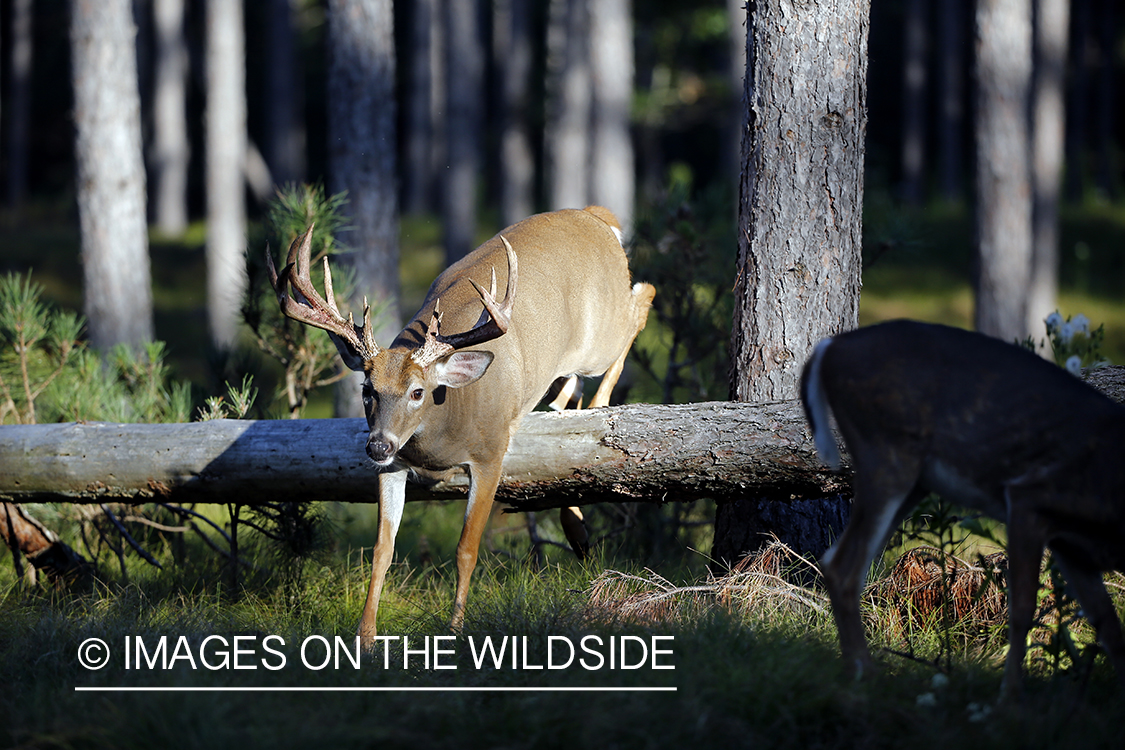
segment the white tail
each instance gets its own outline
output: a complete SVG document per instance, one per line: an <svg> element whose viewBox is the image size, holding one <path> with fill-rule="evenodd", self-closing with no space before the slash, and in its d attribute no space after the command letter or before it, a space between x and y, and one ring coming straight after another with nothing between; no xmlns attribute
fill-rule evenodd
<svg viewBox="0 0 1125 750"><path fill-rule="evenodd" d="M366 451L380 468L380 523L367 599L358 631L368 644L375 635L378 604L404 505L407 476L434 479L457 467L468 467L470 490L464 525L457 550L457 584L452 619L454 628L460 625L481 536L501 475L501 461L522 418L537 404L557 378L606 374L589 406L606 406L633 340L645 324L655 291L650 284L632 285L617 221L609 210L596 206L535 215L506 229L436 278L420 310L387 349L374 343L366 309L362 326L342 317L333 298L330 274L325 260L325 298L316 293L308 274L311 229L292 243L285 268L277 274L270 257L269 272L282 309L290 317L328 331L348 367L366 374L362 390L369 429ZM503 299L498 303L497 274L505 278Z"/></svg>
<svg viewBox="0 0 1125 750"><path fill-rule="evenodd" d="M1125 565L1125 409L1062 369L1023 349L976 333L941 326L899 321L856 330L822 342L804 369L801 396L821 455L828 459L836 452L827 417L832 412L854 467L854 502L846 530L821 561L846 663L858 673L872 666L858 607L865 572L896 524L929 492L982 511L1008 525L1009 647L1004 679L1005 693L1018 692L1027 635L1034 613L1043 548L1050 547L1125 686L1125 639L1100 574Z"/></svg>

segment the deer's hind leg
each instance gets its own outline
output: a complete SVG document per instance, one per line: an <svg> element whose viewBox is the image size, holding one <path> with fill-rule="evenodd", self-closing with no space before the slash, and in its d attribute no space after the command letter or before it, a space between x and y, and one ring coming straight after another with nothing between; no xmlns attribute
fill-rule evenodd
<svg viewBox="0 0 1125 750"><path fill-rule="evenodd" d="M608 406L611 393L621 374L629 351L635 338L646 325L648 313L655 295L655 287L646 283L639 283L634 285L628 314L632 323L632 330L619 356L606 372L597 391L589 405L590 408ZM578 507L560 508L560 522L570 546L579 560L585 560L590 547L589 538L582 512ZM552 403L552 407L561 410L570 402L577 376L572 376L567 384L570 388L564 387L565 397L561 395ZM581 408L581 401L579 397L578 408Z"/></svg>
<svg viewBox="0 0 1125 750"><path fill-rule="evenodd" d="M631 304L629 312L633 325L633 329L626 342L619 356L606 372L597 391L589 404L590 408L609 406L610 396L622 372L629 351L636 337L646 325L648 313L655 295L655 289L651 284L643 283L638 283L633 286Z"/></svg>
<svg viewBox="0 0 1125 750"><path fill-rule="evenodd" d="M860 610L860 599L868 568L875 557L882 549L894 525L899 522L906 511L918 503L926 493L917 486L918 465L893 466L856 464L854 484L854 497L851 514L844 532L836 542L822 557L819 565L828 591L837 628L845 667L853 677L859 678L874 665L867 643Z"/></svg>

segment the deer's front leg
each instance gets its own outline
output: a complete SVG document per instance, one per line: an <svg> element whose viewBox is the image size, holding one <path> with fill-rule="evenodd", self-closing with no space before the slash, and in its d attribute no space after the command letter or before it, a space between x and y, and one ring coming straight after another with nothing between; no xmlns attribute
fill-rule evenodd
<svg viewBox="0 0 1125 750"><path fill-rule="evenodd" d="M501 476L501 460L504 451L499 451L497 460L488 464L470 464L471 484L463 529L457 548L456 558L457 566L457 583L450 628L457 630L461 627L471 577L477 561L480 541L491 510L494 498Z"/></svg>
<svg viewBox="0 0 1125 750"><path fill-rule="evenodd" d="M357 633L364 649L369 649L373 646L376 633L376 619L380 597L386 574L393 557L395 539L400 523L405 502L405 490L408 471L383 473L379 475L379 520L376 544L373 551L372 572L366 600Z"/></svg>
<svg viewBox="0 0 1125 750"><path fill-rule="evenodd" d="M1022 695L1022 669L1026 651L1026 639L1034 618L1039 581L1040 567L1045 544L1045 536L1035 515L1026 507L1020 507L1023 495L1009 487L1006 497L1008 508L1007 526L1008 534L1008 570L1009 648L1001 688L1001 700L1016 702Z"/></svg>

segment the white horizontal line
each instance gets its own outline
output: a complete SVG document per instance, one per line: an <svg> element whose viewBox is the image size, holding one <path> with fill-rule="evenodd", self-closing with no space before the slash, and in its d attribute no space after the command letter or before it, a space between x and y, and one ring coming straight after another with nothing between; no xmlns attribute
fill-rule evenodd
<svg viewBox="0 0 1125 750"><path fill-rule="evenodd" d="M113 693L136 692L306 692L469 692L664 692L676 692L678 687L466 687L390 687L386 686L346 687L331 686L327 687L278 687L258 686L236 687L149 687L130 686L110 687L85 687L75 686L75 692L109 692Z"/></svg>

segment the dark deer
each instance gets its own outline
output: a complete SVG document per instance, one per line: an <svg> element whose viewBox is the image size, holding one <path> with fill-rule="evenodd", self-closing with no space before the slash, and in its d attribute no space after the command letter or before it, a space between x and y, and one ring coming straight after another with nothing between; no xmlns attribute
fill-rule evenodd
<svg viewBox="0 0 1125 750"><path fill-rule="evenodd" d="M840 455L828 421L833 415L854 468L854 499L848 527L821 561L845 660L857 676L872 666L859 611L859 598L868 566L902 518L930 492L1003 521L1008 527L1009 649L1004 676L1004 694L1018 693L1027 638L1034 614L1041 561L1045 547L1050 547L1124 685L1125 647L1120 623L1102 581L1102 572L1125 567L1125 409L1073 375L1026 350L983 335L943 326L900 321L860 329L821 341L804 369L800 393L820 457L830 467L840 466Z"/></svg>

